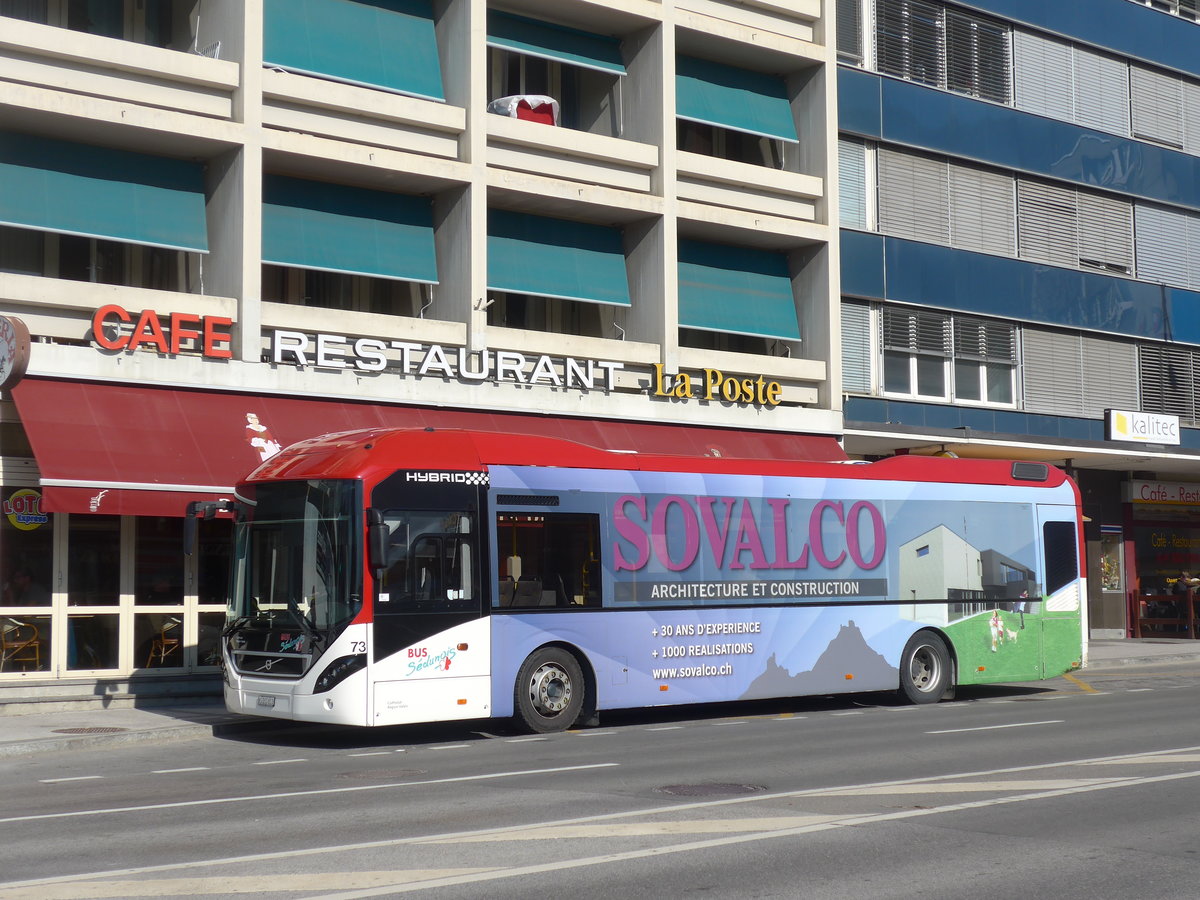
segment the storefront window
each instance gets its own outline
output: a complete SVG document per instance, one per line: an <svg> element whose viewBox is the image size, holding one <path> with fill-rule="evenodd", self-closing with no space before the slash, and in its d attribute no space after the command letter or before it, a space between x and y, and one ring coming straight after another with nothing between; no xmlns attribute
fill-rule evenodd
<svg viewBox="0 0 1200 900"><path fill-rule="evenodd" d="M184 628L182 615L150 613L135 615L134 638L134 666L148 668L178 668L184 665Z"/></svg>
<svg viewBox="0 0 1200 900"><path fill-rule="evenodd" d="M1100 567L1101 591L1123 593L1123 535L1119 532L1106 532L1101 535Z"/></svg>
<svg viewBox="0 0 1200 900"><path fill-rule="evenodd" d="M232 519L213 519L199 521L197 555L197 591L199 604L218 604L225 607L229 586L229 564L232 553L233 523Z"/></svg>
<svg viewBox="0 0 1200 900"><path fill-rule="evenodd" d="M40 491L27 488L2 487L0 491L3 515L0 519L0 575L3 579L3 595L0 599L0 606L21 608L50 606L51 600L52 570L52 524L50 516L42 511Z"/></svg>
<svg viewBox="0 0 1200 900"><path fill-rule="evenodd" d="M1139 592L1144 595L1157 595L1173 593L1177 580L1184 570L1194 573L1200 572L1200 528L1192 527L1185 521L1173 522L1164 521L1156 524L1139 524L1134 531Z"/></svg>
<svg viewBox="0 0 1200 900"><path fill-rule="evenodd" d="M68 635L68 653L67 668L73 670L112 669L118 668L119 618L117 614L96 614L92 615L74 615L69 618Z"/></svg>
<svg viewBox="0 0 1200 900"><path fill-rule="evenodd" d="M199 625L197 644L197 665L202 666L220 666L220 635L225 622L225 612L201 612L198 617Z"/></svg>
<svg viewBox="0 0 1200 900"><path fill-rule="evenodd" d="M51 618L47 616L13 615L0 615L0 674L45 671L50 670Z"/></svg>
<svg viewBox="0 0 1200 900"><path fill-rule="evenodd" d="M68 581L68 603L73 606L115 605L119 602L120 561L120 517L105 515L71 515L69 521Z"/></svg>
<svg viewBox="0 0 1200 900"><path fill-rule="evenodd" d="M135 520L135 561L134 566L135 602L140 605L180 605L183 601L184 556L183 551L183 519L178 517L140 517Z"/></svg>

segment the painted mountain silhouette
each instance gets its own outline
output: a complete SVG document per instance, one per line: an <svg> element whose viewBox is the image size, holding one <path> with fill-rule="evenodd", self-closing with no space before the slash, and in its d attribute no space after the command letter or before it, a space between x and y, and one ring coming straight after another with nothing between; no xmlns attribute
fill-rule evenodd
<svg viewBox="0 0 1200 900"><path fill-rule="evenodd" d="M898 684L898 670L869 646L858 627L852 620L840 628L839 632L822 653L811 670L793 675L777 663L774 653L768 660L765 671L749 685L741 699L751 699L775 696L795 696L836 692L881 690L892 689Z"/></svg>

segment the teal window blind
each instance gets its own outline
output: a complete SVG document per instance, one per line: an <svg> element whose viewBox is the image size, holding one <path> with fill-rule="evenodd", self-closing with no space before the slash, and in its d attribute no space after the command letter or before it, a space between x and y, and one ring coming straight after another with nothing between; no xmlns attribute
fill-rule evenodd
<svg viewBox="0 0 1200 900"><path fill-rule="evenodd" d="M535 216L500 210L490 210L488 220L488 289L492 290L562 299L627 306L631 305L621 231L606 226Z"/></svg>
<svg viewBox="0 0 1200 900"><path fill-rule="evenodd" d="M444 97L431 0L264 0L264 63L268 66L443 101Z"/></svg>
<svg viewBox="0 0 1200 900"><path fill-rule="evenodd" d="M783 78L680 55L676 62L676 113L679 118L747 133L793 142L798 140L786 87Z"/></svg>
<svg viewBox="0 0 1200 900"><path fill-rule="evenodd" d="M203 167L198 163L9 132L0 132L0 224L197 252L208 251Z"/></svg>
<svg viewBox="0 0 1200 900"><path fill-rule="evenodd" d="M431 200L426 198L270 175L264 177L262 261L278 265L427 283L438 282Z"/></svg>
<svg viewBox="0 0 1200 900"><path fill-rule="evenodd" d="M626 74L618 39L609 36L596 34L510 14L489 10L487 42L490 46L617 75Z"/></svg>
<svg viewBox="0 0 1200 900"><path fill-rule="evenodd" d="M678 266L679 326L686 328L797 341L800 335L786 254L751 248L734 247L690 240L680 240Z"/></svg>

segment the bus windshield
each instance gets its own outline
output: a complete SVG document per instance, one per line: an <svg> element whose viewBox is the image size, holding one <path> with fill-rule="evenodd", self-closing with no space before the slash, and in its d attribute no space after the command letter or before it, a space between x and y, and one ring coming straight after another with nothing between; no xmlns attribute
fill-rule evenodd
<svg viewBox="0 0 1200 900"><path fill-rule="evenodd" d="M286 626L325 635L354 616L361 607L362 588L359 546L358 483L352 480L311 480L256 485L243 509L237 530L235 580L229 613L231 623L242 622Z"/></svg>

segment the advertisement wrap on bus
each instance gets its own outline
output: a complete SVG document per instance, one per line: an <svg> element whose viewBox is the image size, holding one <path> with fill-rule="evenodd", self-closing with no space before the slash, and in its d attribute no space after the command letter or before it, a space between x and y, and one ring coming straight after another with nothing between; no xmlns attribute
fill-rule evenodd
<svg viewBox="0 0 1200 900"><path fill-rule="evenodd" d="M1082 656L1079 494L1062 473L1040 464L916 459L854 464L692 460L612 453L561 441L449 431L391 431L340 434L293 446L264 464L239 488L237 557L226 645L226 698L230 709L255 714L369 725L508 715L533 731L562 730L608 709L896 689L914 703L936 702L964 684L1049 678L1079 666Z"/></svg>

